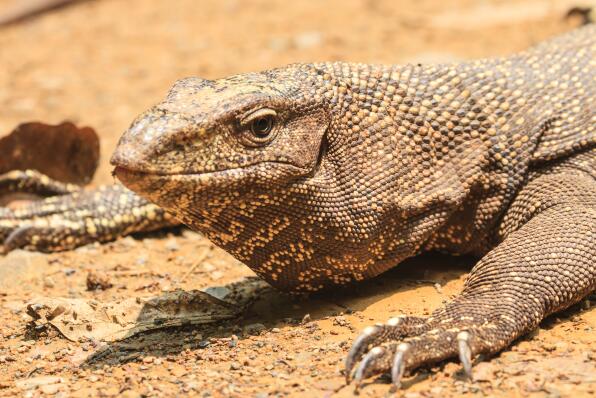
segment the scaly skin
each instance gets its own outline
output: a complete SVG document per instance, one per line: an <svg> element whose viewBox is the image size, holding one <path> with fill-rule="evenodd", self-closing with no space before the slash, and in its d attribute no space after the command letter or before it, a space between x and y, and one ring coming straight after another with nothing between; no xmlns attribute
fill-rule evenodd
<svg viewBox="0 0 596 398"><path fill-rule="evenodd" d="M180 224L162 209L133 193L120 185L104 186L92 191L83 190L79 186L55 181L35 171L28 170L10 172L0 176L0 196L16 192L21 193L31 193L48 198L14 210L0 207L0 239L3 243L0 252L21 248L46 252L52 252L71 249L94 242L106 242L131 233L151 231Z"/></svg>
<svg viewBox="0 0 596 398"><path fill-rule="evenodd" d="M596 288L596 132L596 59L596 27L588 26L511 57L451 65L393 66L340 63L300 64L274 70L211 81L194 78L180 80L164 101L140 116L122 138L112 158L118 179L127 187L204 235L240 260L275 287L300 293L370 278L423 251L436 249L458 254L472 253L482 257L471 273L460 296L427 318L402 317L366 329L354 344L345 363L348 381L354 371L358 383L366 377L389 372L398 386L403 372L458 355L469 375L473 355L498 352L539 323L546 316L578 301ZM15 246L37 246L24 238ZM135 196L121 189L121 199Z"/></svg>

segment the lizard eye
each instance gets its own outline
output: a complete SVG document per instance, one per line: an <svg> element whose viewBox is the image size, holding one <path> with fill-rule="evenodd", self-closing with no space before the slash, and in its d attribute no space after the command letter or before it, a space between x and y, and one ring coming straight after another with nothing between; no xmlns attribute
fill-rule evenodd
<svg viewBox="0 0 596 398"><path fill-rule="evenodd" d="M252 120L250 127L252 133L256 136L260 138L266 138L272 130L273 126L273 117L269 115L265 115L267 116L262 116Z"/></svg>
<svg viewBox="0 0 596 398"><path fill-rule="evenodd" d="M245 115L240 121L240 125L243 129L244 133L240 135L242 140L247 146L259 146L264 145L271 141L274 137L275 125L277 114L274 110L267 108L263 108Z"/></svg>

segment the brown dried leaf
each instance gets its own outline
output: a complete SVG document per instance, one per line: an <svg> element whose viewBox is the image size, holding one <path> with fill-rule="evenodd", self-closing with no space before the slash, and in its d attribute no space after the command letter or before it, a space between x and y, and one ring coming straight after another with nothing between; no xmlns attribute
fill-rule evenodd
<svg viewBox="0 0 596 398"><path fill-rule="evenodd" d="M99 139L95 131L89 127L78 128L73 123L67 122L57 125L51 125L35 122L20 125L7 136L0 138L0 174L13 170L20 170L33 169L59 181L83 185L88 183L92 178L98 165L100 152Z"/></svg>
<svg viewBox="0 0 596 398"><path fill-rule="evenodd" d="M41 298L30 302L27 306L27 313L35 319L37 323L47 323L53 326L69 340L76 341L91 339L110 342L115 341L143 332L166 327L202 324L235 317L238 313L234 307L207 294L199 291L175 291L165 293L160 297L140 298L131 298L116 302L101 303L95 300L60 298Z"/></svg>
<svg viewBox="0 0 596 398"><path fill-rule="evenodd" d="M146 331L178 326L206 324L237 317L246 307L268 285L257 279L250 278L222 288L226 290L225 301L205 292L195 290L189 291L176 290L169 292L164 292L161 296L141 298L133 298L103 303L96 300L42 297L31 301L26 306L28 314L36 325L50 325L54 327L68 339L74 341L91 339L109 342L120 340Z"/></svg>

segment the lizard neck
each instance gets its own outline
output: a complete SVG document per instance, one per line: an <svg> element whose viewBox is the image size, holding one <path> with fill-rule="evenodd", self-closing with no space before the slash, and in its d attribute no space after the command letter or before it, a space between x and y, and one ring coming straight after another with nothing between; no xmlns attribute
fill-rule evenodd
<svg viewBox="0 0 596 398"><path fill-rule="evenodd" d="M383 235L397 237L403 250L399 256L389 255L397 262L424 249L439 249L457 253L475 252L488 240L493 227L523 182L531 155L539 141L546 118L533 107L541 93L531 90L522 91L518 87L534 78L525 65L531 57L521 54L508 60L483 60L460 64L423 66L417 65L392 66L340 63L314 64L318 71L318 80L333 116L327 136L329 151L322 164L318 188L314 191L338 196L355 207L350 222L359 227L357 233L348 225L339 226L354 242L370 240L369 247ZM397 229L383 225L386 219L392 220ZM329 194L329 187L337 191Z"/></svg>
<svg viewBox="0 0 596 398"><path fill-rule="evenodd" d="M490 166L489 154L492 136L496 133L488 98L471 90L469 81L483 69L478 66L467 68L460 65L422 66L415 65L393 66L335 63L316 65L323 70L323 82L326 86L333 117L327 136L329 151L322 165L324 180L332 180L334 184L324 181L320 187L338 186L342 197L359 209L352 223L361 226L366 224L366 219L391 220L400 227L386 236L398 236L407 249L396 260L401 260L418 252L425 242L444 225L450 215L463 205L472 190L482 185L482 177ZM372 236L378 240L380 231L354 235L354 241ZM381 221L372 223L378 227Z"/></svg>

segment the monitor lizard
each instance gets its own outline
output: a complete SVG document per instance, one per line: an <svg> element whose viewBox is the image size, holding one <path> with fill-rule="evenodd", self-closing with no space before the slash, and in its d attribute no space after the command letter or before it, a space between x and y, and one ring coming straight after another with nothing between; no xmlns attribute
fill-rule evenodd
<svg viewBox="0 0 596 398"><path fill-rule="evenodd" d="M0 210L0 236L6 251L19 247L46 251L65 250L88 242L109 240L128 233L184 223L239 259L272 285L290 292L311 292L372 277L423 251L434 250L479 256L460 295L427 317L400 316L364 329L348 353L344 371L349 382L388 372L397 386L405 371L457 356L470 376L473 356L497 353L531 330L546 316L576 303L596 288L596 56L596 28L592 24L509 57L439 65L373 65L338 62L301 64L214 80L187 78L176 82L165 100L139 116L122 137L111 159L117 177L123 184L85 191L32 172L13 172L0 179L0 190L43 191L52 197L18 210Z"/></svg>

